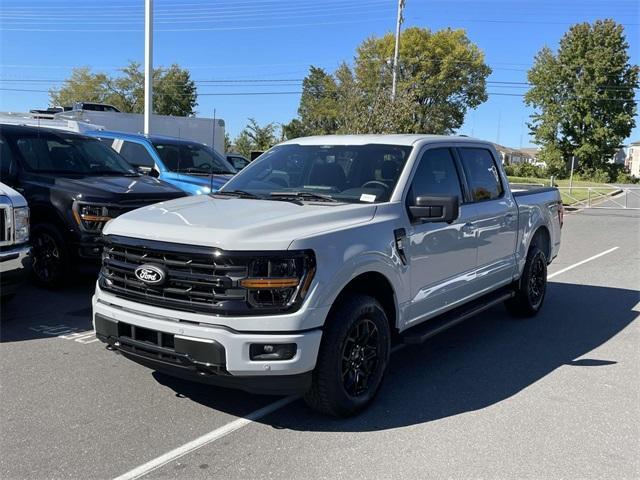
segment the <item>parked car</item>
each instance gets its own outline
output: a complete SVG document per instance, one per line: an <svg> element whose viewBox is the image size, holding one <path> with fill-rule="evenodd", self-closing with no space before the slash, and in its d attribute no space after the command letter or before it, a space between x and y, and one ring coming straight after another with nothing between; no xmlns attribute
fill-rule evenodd
<svg viewBox="0 0 640 480"><path fill-rule="evenodd" d="M0 160L0 179L26 197L31 210L31 240L33 248L33 278L39 284L51 287L60 286L64 277L74 264L100 259L102 251L101 231L107 221L123 213L143 206L184 196L183 192L168 184L151 177L139 175L123 158L94 138L72 133L27 126L0 125L0 139L3 148Z"/></svg>
<svg viewBox="0 0 640 480"><path fill-rule="evenodd" d="M223 185L236 173L236 169L223 157L208 146L197 142L164 136L150 136L117 132L96 131L88 134L96 137L114 149L132 165L141 172L160 179L173 185L190 195L205 194L216 190Z"/></svg>
<svg viewBox="0 0 640 480"><path fill-rule="evenodd" d="M78 110L84 110L106 112L121 112L118 108L112 105L108 104L87 102L75 102L72 106L63 108L63 111Z"/></svg>
<svg viewBox="0 0 640 480"><path fill-rule="evenodd" d="M239 171L246 167L250 162L250 160L240 154L236 153L227 153L226 156L227 161L238 171Z"/></svg>
<svg viewBox="0 0 640 480"><path fill-rule="evenodd" d="M175 376L261 393L304 393L309 406L336 417L354 414L372 401L388 368L392 337L415 344L497 303L504 302L515 315L532 316L540 310L546 293L547 265L558 255L563 210L557 188L542 188L513 194L492 143L463 137L417 135L300 137L272 148L211 196L178 200L128 213L109 223L104 231L107 246L93 302L94 325L98 338L134 361Z"/></svg>
<svg viewBox="0 0 640 480"><path fill-rule="evenodd" d="M14 295L27 276L31 263L30 248L28 244L29 238L29 209L23 196L5 184L0 183L0 300L5 301ZM7 145L0 139L0 158L6 154Z"/></svg>

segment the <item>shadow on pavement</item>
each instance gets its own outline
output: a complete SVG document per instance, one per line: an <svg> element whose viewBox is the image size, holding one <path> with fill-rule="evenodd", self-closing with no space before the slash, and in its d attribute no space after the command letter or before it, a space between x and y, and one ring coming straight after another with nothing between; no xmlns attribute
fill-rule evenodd
<svg viewBox="0 0 640 480"><path fill-rule="evenodd" d="M22 287L15 297L0 306L0 343L30 340L41 338L47 338L72 331L87 331L92 329L91 300L94 291L97 272L86 267L81 271L69 277L65 285L56 290L48 290L29 283Z"/></svg>
<svg viewBox="0 0 640 480"><path fill-rule="evenodd" d="M558 283L551 283L546 302L541 313L533 319L512 320L501 307L495 308L416 347L406 347L393 356L386 380L375 402L368 410L351 419L332 419L316 414L300 402L259 421L274 427L305 431L376 431L418 424L488 407L516 394L565 364L571 368L615 368L617 359L579 358L606 342L639 316L633 309L640 300L640 292L634 290ZM242 398L247 394L182 381L163 375L155 375L158 381L174 390L178 396L189 398L211 408L226 411L234 403L230 398Z"/></svg>

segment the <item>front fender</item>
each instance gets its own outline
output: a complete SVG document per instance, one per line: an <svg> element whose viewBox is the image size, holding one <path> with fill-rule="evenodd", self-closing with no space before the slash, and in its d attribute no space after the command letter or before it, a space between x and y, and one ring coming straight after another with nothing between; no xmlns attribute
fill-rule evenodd
<svg viewBox="0 0 640 480"><path fill-rule="evenodd" d="M348 284L359 275L372 272L382 275L388 280L393 290L397 312L401 311L400 306L408 300L410 289L408 269L402 262L396 251L393 230L398 227L393 220L385 219L350 227L344 230L331 232L293 242L291 249L311 249L315 252L317 263L317 271L312 290L313 306L320 308L330 307Z"/></svg>

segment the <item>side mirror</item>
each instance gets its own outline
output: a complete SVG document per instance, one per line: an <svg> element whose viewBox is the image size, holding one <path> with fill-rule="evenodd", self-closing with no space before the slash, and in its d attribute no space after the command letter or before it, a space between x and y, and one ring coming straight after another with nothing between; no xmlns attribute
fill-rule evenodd
<svg viewBox="0 0 640 480"><path fill-rule="evenodd" d="M414 220L419 220L423 222L442 222L451 223L457 219L459 215L459 198L456 196L421 196L416 198L412 205L409 205L409 212Z"/></svg>

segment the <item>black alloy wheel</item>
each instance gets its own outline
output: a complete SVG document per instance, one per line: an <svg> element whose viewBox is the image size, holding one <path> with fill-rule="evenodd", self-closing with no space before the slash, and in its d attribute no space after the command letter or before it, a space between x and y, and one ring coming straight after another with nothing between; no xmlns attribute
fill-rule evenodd
<svg viewBox="0 0 640 480"><path fill-rule="evenodd" d="M529 281L528 292L532 306L535 308L539 307L544 297L546 289L546 261L543 255L536 255L532 263Z"/></svg>
<svg viewBox="0 0 640 480"><path fill-rule="evenodd" d="M68 267L67 262L67 254L63 239L59 232L53 225L42 224L34 226L31 237L32 249L32 277L38 285L50 288L60 287L63 279L67 272Z"/></svg>
<svg viewBox="0 0 640 480"><path fill-rule="evenodd" d="M343 386L347 394L354 397L360 396L365 393L375 372L378 363L379 353L379 343L378 339L379 333L375 323L367 318L362 318L351 327L344 345L342 359L342 378Z"/></svg>
<svg viewBox="0 0 640 480"><path fill-rule="evenodd" d="M547 284L547 258L543 251L535 244L530 247L520 281L515 289L515 296L504 303L511 314L518 317L530 317L535 315L540 309L542 305L546 294Z"/></svg>
<svg viewBox="0 0 640 480"><path fill-rule="evenodd" d="M380 388L389 363L391 330L385 310L377 300L369 296L361 294L352 294L347 297L339 300L327 319L323 328L322 338L310 389L305 395L305 401L311 408L324 414L340 417L346 417L361 411L372 402Z"/></svg>

